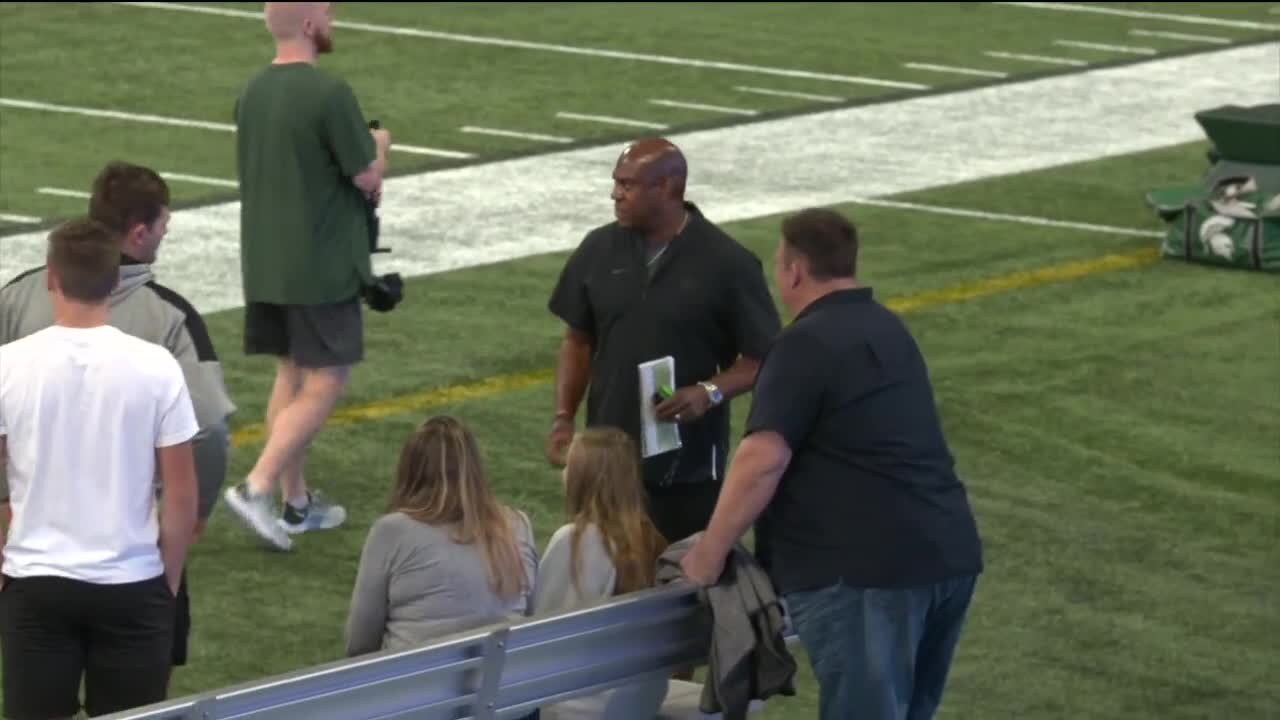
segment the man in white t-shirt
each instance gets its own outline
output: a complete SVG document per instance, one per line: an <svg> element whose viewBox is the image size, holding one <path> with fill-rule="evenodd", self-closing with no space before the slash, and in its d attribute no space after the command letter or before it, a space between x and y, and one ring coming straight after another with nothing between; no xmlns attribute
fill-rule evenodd
<svg viewBox="0 0 1280 720"><path fill-rule="evenodd" d="M49 236L48 279L55 325L0 347L0 458L6 466L12 512L6 538L0 542L0 640L3 646L3 697L7 718L67 718L79 712L81 680L85 687L85 710L94 717L161 701L166 695L174 621L174 600L196 519L197 497L191 442L198 429L182 370L167 349L126 334L107 324L109 295L119 279L120 236L96 221L83 219L62 224ZM157 472L163 485L163 506L157 514L154 484Z"/></svg>

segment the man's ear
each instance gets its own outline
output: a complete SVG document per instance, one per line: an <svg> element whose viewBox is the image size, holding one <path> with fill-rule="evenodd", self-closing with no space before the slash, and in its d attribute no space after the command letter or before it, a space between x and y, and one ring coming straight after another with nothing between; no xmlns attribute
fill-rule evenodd
<svg viewBox="0 0 1280 720"><path fill-rule="evenodd" d="M148 228L144 223L136 223L129 227L122 239L123 249L133 249L137 244L138 238L145 234Z"/></svg>

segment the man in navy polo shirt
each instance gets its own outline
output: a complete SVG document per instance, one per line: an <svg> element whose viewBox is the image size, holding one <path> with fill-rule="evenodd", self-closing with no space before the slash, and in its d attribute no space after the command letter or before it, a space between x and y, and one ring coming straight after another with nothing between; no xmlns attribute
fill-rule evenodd
<svg viewBox="0 0 1280 720"><path fill-rule="evenodd" d="M757 554L783 596L820 685L820 717L925 720L936 711L983 561L977 526L943 434L924 358L905 325L855 281L857 240L855 228L837 212L811 208L787 219L775 258L775 276L782 300L796 318L778 337L762 363L745 432L709 526L681 564L692 582L708 585L719 579L729 547L756 521Z"/></svg>

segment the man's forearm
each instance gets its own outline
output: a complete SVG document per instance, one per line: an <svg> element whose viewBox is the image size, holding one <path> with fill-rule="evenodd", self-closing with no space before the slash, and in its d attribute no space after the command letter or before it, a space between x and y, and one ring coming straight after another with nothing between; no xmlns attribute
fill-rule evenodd
<svg viewBox="0 0 1280 720"><path fill-rule="evenodd" d="M579 339L566 336L562 341L559 350L555 381L555 416L570 419L574 417L585 393L590 374L591 354L591 345Z"/></svg>
<svg viewBox="0 0 1280 720"><path fill-rule="evenodd" d="M163 487L163 506L160 518L160 550L167 580L176 590L192 539L197 519L198 494L191 443L187 442L179 445L161 449L157 452Z"/></svg>
<svg viewBox="0 0 1280 720"><path fill-rule="evenodd" d="M759 367L759 361L741 354L730 367L707 380L718 387L726 399L730 399L746 392L753 387Z"/></svg>
<svg viewBox="0 0 1280 720"><path fill-rule="evenodd" d="M712 517L704 534L703 541L716 557L723 557L767 507L790 460L791 453L784 440L775 433L762 432L749 435L742 440L731 463Z"/></svg>

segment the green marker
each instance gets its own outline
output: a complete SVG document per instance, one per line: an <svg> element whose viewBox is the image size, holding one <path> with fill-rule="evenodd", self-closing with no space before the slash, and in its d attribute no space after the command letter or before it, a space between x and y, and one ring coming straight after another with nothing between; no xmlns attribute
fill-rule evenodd
<svg viewBox="0 0 1280 720"><path fill-rule="evenodd" d="M656 405L671 397L674 393L671 387L664 385L660 385L652 398L653 403Z"/></svg>

